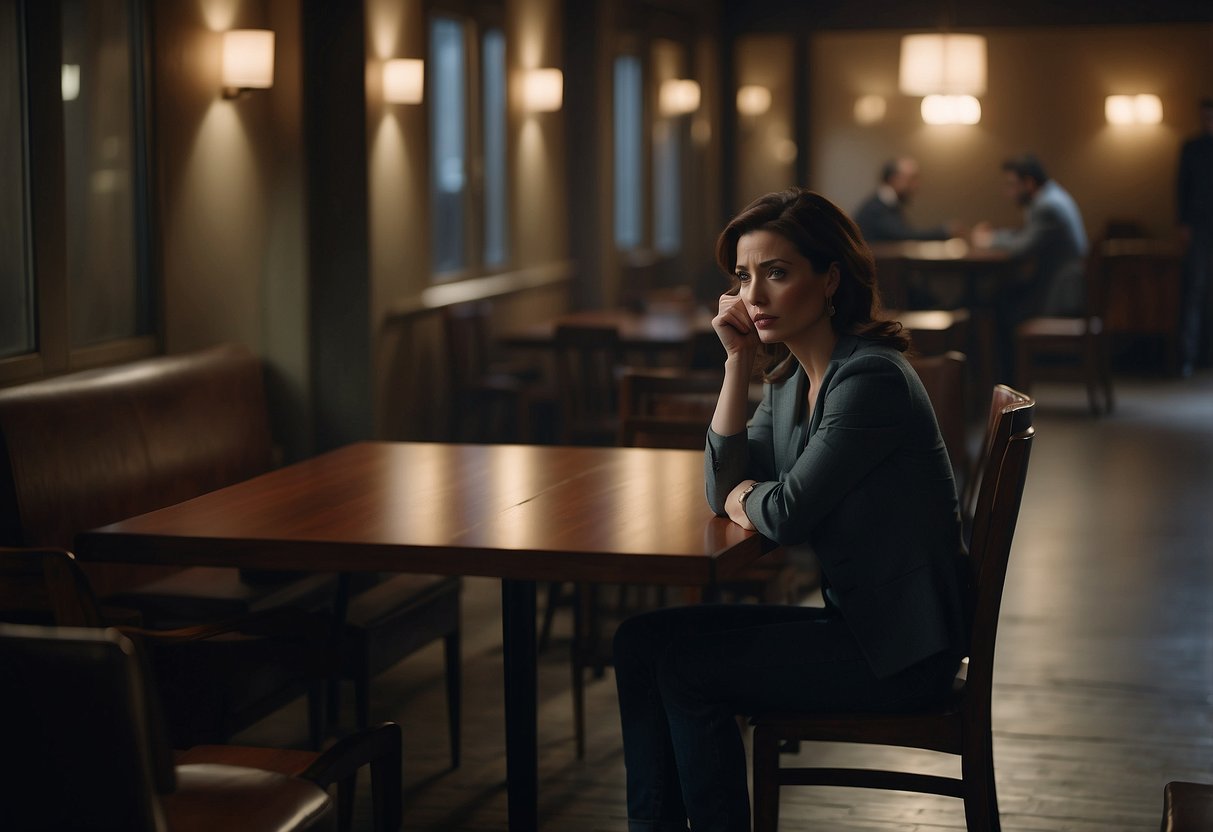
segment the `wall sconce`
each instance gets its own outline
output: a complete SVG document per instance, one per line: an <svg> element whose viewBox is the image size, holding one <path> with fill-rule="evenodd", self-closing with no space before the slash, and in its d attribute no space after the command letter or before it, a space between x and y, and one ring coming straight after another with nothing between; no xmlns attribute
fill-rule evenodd
<svg viewBox="0 0 1213 832"><path fill-rule="evenodd" d="M385 62L383 68L383 98L385 102L395 104L418 104L423 101L424 89L424 61L420 59L390 59Z"/></svg>
<svg viewBox="0 0 1213 832"><path fill-rule="evenodd" d="M222 53L222 94L225 99L233 99L241 96L249 90L271 88L273 83L274 47L274 31L246 29L223 32Z"/></svg>
<svg viewBox="0 0 1213 832"><path fill-rule="evenodd" d="M853 115L857 124L868 126L879 123L884 119L887 108L887 102L883 96L872 94L867 94L856 99L853 109Z"/></svg>
<svg viewBox="0 0 1213 832"><path fill-rule="evenodd" d="M1138 94L1136 95L1110 95L1105 98L1105 116L1108 123L1115 125L1160 124L1162 120L1162 106L1159 97L1153 94Z"/></svg>
<svg viewBox="0 0 1213 832"><path fill-rule="evenodd" d="M64 102L74 101L78 99L80 91L80 73L81 67L77 64L63 64L61 67L61 97Z"/></svg>
<svg viewBox="0 0 1213 832"><path fill-rule="evenodd" d="M738 89L736 97L736 106L739 113L746 116L756 116L764 114L769 111L772 103L772 95L770 89L761 85L744 85Z"/></svg>
<svg viewBox="0 0 1213 832"><path fill-rule="evenodd" d="M662 82L659 92L659 110L662 115L669 116L683 115L695 112L699 108L701 92L698 82L688 79L668 79Z"/></svg>
<svg viewBox="0 0 1213 832"><path fill-rule="evenodd" d="M912 96L925 96L934 94L980 96L986 92L986 40L984 36L967 34L917 34L904 36L901 41L899 76L899 87L902 93Z"/></svg>
<svg viewBox="0 0 1213 832"><path fill-rule="evenodd" d="M978 124L981 117L981 105L976 97L969 95L928 95L923 98L921 105L921 114L924 122L933 125L959 124L964 125Z"/></svg>
<svg viewBox="0 0 1213 832"><path fill-rule="evenodd" d="M561 110L563 95L563 75L561 70L552 68L528 69L523 75L522 94L522 102L525 109L530 112L553 112Z"/></svg>

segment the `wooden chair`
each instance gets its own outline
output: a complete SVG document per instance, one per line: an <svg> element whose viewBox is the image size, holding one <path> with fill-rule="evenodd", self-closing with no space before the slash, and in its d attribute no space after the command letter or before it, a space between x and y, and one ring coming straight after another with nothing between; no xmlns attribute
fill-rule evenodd
<svg viewBox="0 0 1213 832"><path fill-rule="evenodd" d="M971 623L969 657L954 685L953 695L945 705L911 713L755 714L753 749L754 832L772 832L778 828L779 788L788 785L825 785L902 790L946 795L963 798L968 830L994 832L1000 829L993 764L991 728L991 687L997 622L1012 539L1024 486L1031 443L1034 401L1005 387L995 392L995 402L1008 401L998 412L983 462L983 473L969 554L965 594ZM860 743L927 749L960 756L962 775L960 779L887 770L779 767L780 743L803 740Z"/></svg>
<svg viewBox="0 0 1213 832"><path fill-rule="evenodd" d="M1022 322L1015 328L1016 370L1016 385L1028 392L1037 378L1084 382L1087 389L1089 406L1092 414L1111 413L1114 407L1109 341L1105 324L1106 279L1103 260L1094 248L1084 271L1086 313L1079 317L1035 317Z"/></svg>
<svg viewBox="0 0 1213 832"><path fill-rule="evenodd" d="M909 360L919 377L930 398L953 469L959 495L963 492L964 484L969 474L969 457L967 443L967 402L966 383L967 361L964 354L956 351L949 351L939 355L924 356L918 355L911 356Z"/></svg>
<svg viewBox="0 0 1213 832"><path fill-rule="evenodd" d="M1165 784L1164 793L1164 808L1159 832L1206 832L1213 827L1213 785L1176 781Z"/></svg>
<svg viewBox="0 0 1213 832"><path fill-rule="evenodd" d="M22 830L127 830L131 832L190 832L222 829L226 832L340 830L350 828L355 776L361 767L370 766L376 830L399 830L401 819L401 732L392 722L343 739L323 753L217 746L195 748L174 757L163 733L155 687L147 685L135 643L116 630L0 625L0 668L15 684L0 685L0 711L6 746L0 773L6 788L5 823ZM336 807L326 791L335 783L339 793Z"/></svg>
<svg viewBox="0 0 1213 832"><path fill-rule="evenodd" d="M618 331L613 327L564 325L557 325L554 341L555 380L558 388L560 433L562 443L582 445L615 445L618 433L617 373L624 360Z"/></svg>
<svg viewBox="0 0 1213 832"><path fill-rule="evenodd" d="M903 310L890 313L890 317L900 322L910 333L915 351L922 356L938 355L951 351L963 351L967 349L970 335L971 312L967 309L955 309Z"/></svg>
<svg viewBox="0 0 1213 832"><path fill-rule="evenodd" d="M537 381L542 377L541 368L492 360L492 346L487 313L481 304L463 304L443 308L443 326L450 371L453 436L458 441L527 441L529 437L529 412Z"/></svg>
<svg viewBox="0 0 1213 832"><path fill-rule="evenodd" d="M680 368L625 368L619 380L619 444L624 446L699 449L704 449L707 428L712 418L722 381L721 372L684 370Z"/></svg>
<svg viewBox="0 0 1213 832"><path fill-rule="evenodd" d="M167 630L150 630L122 623L123 631L143 643L154 671L159 697L164 706L170 740L178 747L224 742L231 735L307 693L310 731L314 748L323 734L323 684L336 668L331 642L332 627L329 617L292 608L276 608L225 621ZM76 559L66 550L0 547L0 622L97 628L120 622L138 621L137 615L101 609Z"/></svg>

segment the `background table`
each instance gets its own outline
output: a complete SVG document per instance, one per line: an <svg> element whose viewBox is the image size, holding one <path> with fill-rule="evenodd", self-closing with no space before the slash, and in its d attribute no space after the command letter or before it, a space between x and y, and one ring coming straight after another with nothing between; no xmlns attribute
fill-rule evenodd
<svg viewBox="0 0 1213 832"><path fill-rule="evenodd" d="M509 829L537 829L535 581L631 582L694 586L725 579L765 551L765 539L709 512L704 495L702 452L650 449L366 442L351 445L210 494L79 535L75 544L81 559L183 565L212 565L284 570L413 572L502 577Z"/></svg>

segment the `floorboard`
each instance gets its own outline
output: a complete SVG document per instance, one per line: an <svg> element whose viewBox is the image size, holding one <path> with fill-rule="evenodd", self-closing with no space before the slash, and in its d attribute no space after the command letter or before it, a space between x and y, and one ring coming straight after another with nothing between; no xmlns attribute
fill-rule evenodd
<svg viewBox="0 0 1213 832"><path fill-rule="evenodd" d="M1174 779L1213 781L1213 375L1207 370L1188 380L1118 380L1116 414L1096 420L1087 415L1083 389L1042 385L1036 392L1040 405L1027 489L1008 576L998 642L994 697L995 760L1003 827L1008 832L1154 830L1158 825L1163 784ZM405 830L501 830L506 824L499 586L494 580L469 579L464 595L465 739L463 766L448 772L440 648L430 647L377 678L372 703L375 719L397 719L405 732ZM541 656L539 705L542 830L626 830L622 753L611 672L587 685L588 753L584 762L573 757L566 614L558 617L554 644ZM786 790L780 819L783 831L918 832L965 829L961 803L947 798L853 790L800 788ZM241 741L291 745L305 740L303 708L298 703L243 734ZM850 765L875 764L892 751L806 744L802 754ZM923 752L913 759L923 772L955 772L953 761ZM364 793L356 816L359 830L371 828Z"/></svg>

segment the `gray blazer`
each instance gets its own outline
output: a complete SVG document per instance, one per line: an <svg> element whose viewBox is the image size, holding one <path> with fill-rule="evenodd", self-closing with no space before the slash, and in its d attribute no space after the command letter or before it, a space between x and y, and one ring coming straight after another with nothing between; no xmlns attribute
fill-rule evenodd
<svg viewBox="0 0 1213 832"><path fill-rule="evenodd" d="M965 632L957 580L957 559L961 549L959 510L951 467L929 399L917 375L899 351L855 336L843 336L838 342L817 396L811 420L807 418L807 377L800 367L787 381L766 386L762 402L745 432L725 438L709 430L704 462L708 501L715 513L725 515L724 501L735 485L746 478L759 481L745 502L747 515L761 534L783 545L810 544L820 561L827 598L846 620L877 676L885 677L946 649L964 656Z"/></svg>

